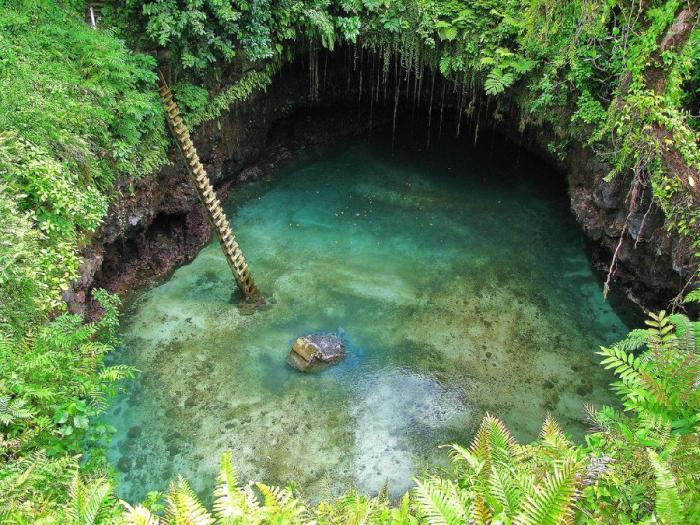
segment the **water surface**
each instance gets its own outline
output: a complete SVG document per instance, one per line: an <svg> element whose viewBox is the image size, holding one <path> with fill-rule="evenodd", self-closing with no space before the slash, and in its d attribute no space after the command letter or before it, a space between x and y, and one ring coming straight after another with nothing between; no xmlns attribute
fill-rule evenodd
<svg viewBox="0 0 700 525"><path fill-rule="evenodd" d="M354 144L295 162L267 179L236 188L227 210L260 288L277 301L273 308L245 317L230 300L232 279L217 243L210 243L192 263L177 270L168 281L140 295L128 308L122 324L123 347L113 359L134 365L142 372L129 390L112 404L107 420L118 429L108 454L121 472L120 496L130 501L142 499L149 490L163 490L176 474L184 474L203 495L211 490L220 452L232 448L241 479L283 484L294 481L313 499L334 495L352 486L372 494L386 485L394 496L410 487L414 475L446 465L445 453L438 445L455 441L467 443L486 410L501 416L521 440L535 438L545 414L551 411L573 436L581 438L583 402L609 403L609 376L596 365L595 349L622 337L627 328L601 295L601 287L586 256L584 239L569 210L559 177L541 164L497 143L495 155L487 148L448 143L427 154L409 148L392 156L381 141L377 146ZM284 359L295 336L312 331L341 332L348 343L348 357L342 364L307 376L289 368Z"/></svg>

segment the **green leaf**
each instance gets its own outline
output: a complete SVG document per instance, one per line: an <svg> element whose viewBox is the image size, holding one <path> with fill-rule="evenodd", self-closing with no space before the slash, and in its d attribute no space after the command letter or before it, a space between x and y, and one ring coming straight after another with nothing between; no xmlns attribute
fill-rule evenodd
<svg viewBox="0 0 700 525"><path fill-rule="evenodd" d="M453 41L457 37L458 29L451 24L447 22L441 21L436 22L436 28L439 36L441 40L446 41Z"/></svg>

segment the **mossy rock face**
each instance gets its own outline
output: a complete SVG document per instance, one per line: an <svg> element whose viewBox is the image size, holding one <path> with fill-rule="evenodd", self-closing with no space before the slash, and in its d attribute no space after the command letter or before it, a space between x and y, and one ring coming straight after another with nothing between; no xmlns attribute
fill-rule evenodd
<svg viewBox="0 0 700 525"><path fill-rule="evenodd" d="M319 333L314 333L301 336L296 339L292 345L287 361L292 367L300 371L305 372L315 369L322 365L336 363L342 360L345 356L345 345L342 339L336 335Z"/></svg>

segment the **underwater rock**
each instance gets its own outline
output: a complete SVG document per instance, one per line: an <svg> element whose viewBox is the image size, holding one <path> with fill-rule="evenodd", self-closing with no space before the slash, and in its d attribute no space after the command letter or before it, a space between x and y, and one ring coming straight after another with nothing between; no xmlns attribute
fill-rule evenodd
<svg viewBox="0 0 700 525"><path fill-rule="evenodd" d="M131 439L134 439L140 436L142 432L142 430L141 426L137 425L130 427L127 433L127 437Z"/></svg>
<svg viewBox="0 0 700 525"><path fill-rule="evenodd" d="M132 467L132 461L130 457L126 455L125 455L121 457L117 463L117 469L120 471L125 473L130 471Z"/></svg>
<svg viewBox="0 0 700 525"><path fill-rule="evenodd" d="M288 363L297 370L304 372L308 371L322 364L330 364L337 363L345 357L345 346L343 340L336 335L328 334L315 333L301 336L294 341L287 359Z"/></svg>

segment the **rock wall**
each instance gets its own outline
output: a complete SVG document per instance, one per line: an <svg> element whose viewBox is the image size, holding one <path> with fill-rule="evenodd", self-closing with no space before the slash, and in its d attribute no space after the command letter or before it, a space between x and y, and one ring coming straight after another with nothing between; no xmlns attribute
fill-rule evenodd
<svg viewBox="0 0 700 525"><path fill-rule="evenodd" d="M192 134L202 161L220 196L224 199L231 184L259 176L298 151L366 132L368 123L367 108L359 112L356 84L357 72L348 73L342 52L329 61L328 74L312 119L304 110L309 108L308 70L302 61L289 65L265 93L256 93L245 102L237 104L217 120L204 124ZM185 167L177 151L171 150L169 164L153 176L119 185L120 198L115 199L103 225L84 252L85 257L80 279L64 296L71 310L92 317L97 313L89 298L91 287L102 287L126 297L153 282L166 276L176 267L189 261L210 238L211 232L204 213L187 178ZM591 242L592 260L602 271L606 271L618 243L627 214L625 181L620 179L608 184L603 179L609 170L598 161L591 149L574 143L563 160L556 160L547 148L555 134L554 130L534 127L523 133L508 122L518 122L517 115L495 122L484 111L480 127L491 126L558 167L567 176L572 210ZM632 300L648 308L665 307L691 280L694 270L688 255L687 242L665 231L662 212L655 207L643 207L629 219L629 234L624 237L619 250L613 285L622 287ZM374 125L391 121L391 108L374 107ZM468 135L469 122L463 128Z"/></svg>
<svg viewBox="0 0 700 525"><path fill-rule="evenodd" d="M684 293L692 289L696 267L692 259L692 251L689 240L666 231L663 211L652 203L651 189L646 187L644 205L630 215L627 194L630 182L620 179L609 183L602 180L609 171L600 165L588 149L577 143L565 159L572 209L583 229L591 241L594 262L602 272L607 273L614 251L618 250L617 261L613 273L614 285L622 288L630 299L643 307L658 310L674 302L674 307L679 307ZM628 232L621 237L626 220Z"/></svg>
<svg viewBox="0 0 700 525"><path fill-rule="evenodd" d="M693 259L689 240L675 233L667 231L662 210L652 202L651 187L644 188L642 203L634 213L629 214L628 193L631 181L620 175L610 182L604 180L610 172L610 166L603 163L591 148L579 142L569 143L564 159L557 159L547 148L557 134L553 129L538 127L529 128L523 133L504 126L500 127L511 139L522 143L525 147L553 165L566 176L572 211L590 241L589 246L592 262L600 272L601 279L605 279L616 249L618 253L610 287L619 289L632 301L644 309L657 310L671 306L683 308L679 301L693 286L697 264ZM627 232L621 236L626 220ZM686 307L694 314L694 307Z"/></svg>
<svg viewBox="0 0 700 525"><path fill-rule="evenodd" d="M173 147L168 155L170 162L156 174L134 181L125 181L117 185L118 197L114 199L107 216L84 253L79 280L63 295L71 311L92 318L99 314L99 307L89 299L92 287L104 288L125 298L146 286L164 278L178 266L190 261L211 237L211 230L204 211L190 182L180 153ZM309 107L309 89L303 64L296 63L287 66L266 92L257 92L242 103L236 104L218 119L203 124L191 134L201 160L220 198L225 199L230 185L261 176L280 162L307 148L318 147L363 132L367 123L360 120L356 109L344 108L345 96L335 97L329 94L344 92L340 89L329 89L326 96L317 104L312 126L305 112ZM338 78L328 78L329 87ZM336 125L340 118L344 126Z"/></svg>

